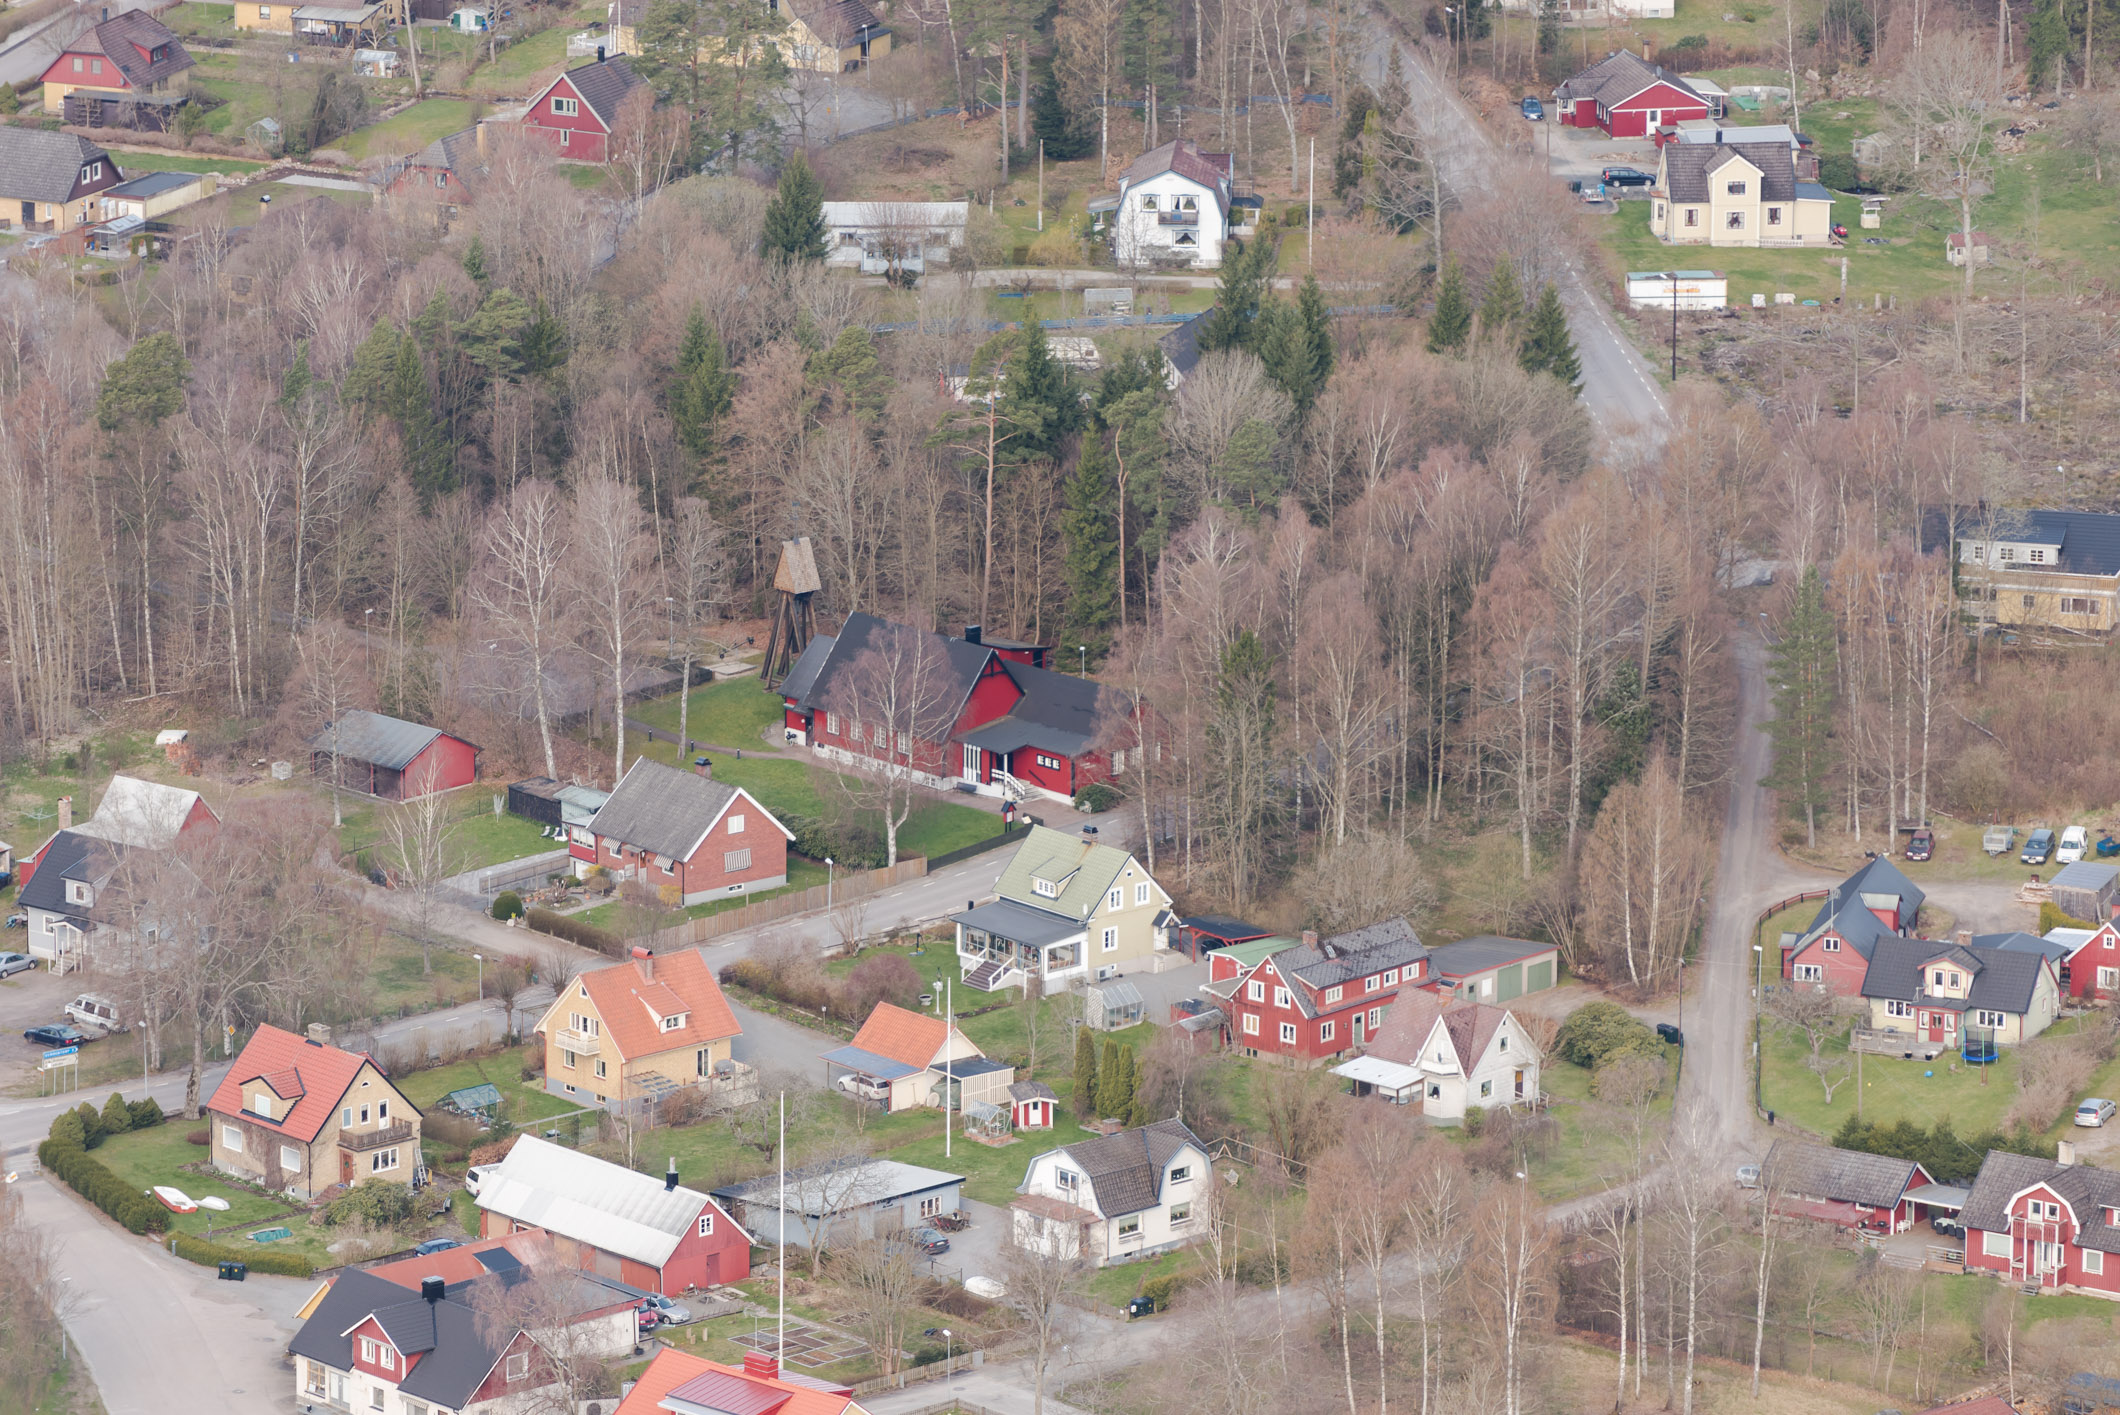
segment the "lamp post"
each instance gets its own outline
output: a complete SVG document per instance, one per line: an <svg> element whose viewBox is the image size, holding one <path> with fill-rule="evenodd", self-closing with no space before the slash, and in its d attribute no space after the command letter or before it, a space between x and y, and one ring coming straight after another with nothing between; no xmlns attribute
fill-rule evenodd
<svg viewBox="0 0 2120 1415"><path fill-rule="evenodd" d="M1078 653L1080 660L1081 672L1083 676L1086 676L1086 645L1078 645Z"/></svg>
<svg viewBox="0 0 2120 1415"><path fill-rule="evenodd" d="M1666 273L1671 283L1672 317L1670 347L1670 365L1671 377L1674 383L1678 376L1678 346L1679 274L1674 270Z"/></svg>
<svg viewBox="0 0 2120 1415"><path fill-rule="evenodd" d="M827 912L830 913L832 906L832 894L834 863L832 857L827 856L825 862L828 870L827 893Z"/></svg>
<svg viewBox="0 0 2120 1415"><path fill-rule="evenodd" d="M951 1329L945 1328L942 1332L946 1340L946 1375L953 1371L953 1346Z"/></svg>
<svg viewBox="0 0 2120 1415"><path fill-rule="evenodd" d="M371 673L370 657L372 648L372 623L373 607L369 607L364 610L364 675Z"/></svg>
<svg viewBox="0 0 2120 1415"><path fill-rule="evenodd" d="M478 965L478 1000L483 1001L483 953L474 952L473 956Z"/></svg>

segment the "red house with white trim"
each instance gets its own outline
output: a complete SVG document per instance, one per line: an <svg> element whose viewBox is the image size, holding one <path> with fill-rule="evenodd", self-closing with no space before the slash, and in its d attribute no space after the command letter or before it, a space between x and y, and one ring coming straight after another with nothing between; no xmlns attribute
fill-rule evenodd
<svg viewBox="0 0 2120 1415"><path fill-rule="evenodd" d="M1228 1016L1229 1041L1242 1055L1272 1057L1299 1066L1316 1066L1364 1044L1375 1034L1400 989L1418 987L1427 975L1428 951L1404 918L1395 918L1321 940L1315 932L1305 931L1300 944L1268 955L1233 979L1206 984Z"/></svg>
<svg viewBox="0 0 2120 1415"><path fill-rule="evenodd" d="M1646 137L1654 135L1659 127L1711 116L1711 102L1678 76L1623 49L1562 83L1556 92L1557 120L1569 126L1599 129L1612 137Z"/></svg>
<svg viewBox="0 0 2120 1415"><path fill-rule="evenodd" d="M989 638L979 626L968 626L961 637L932 634L858 613L850 615L838 635L814 637L783 680L784 725L791 741L808 744L821 755L841 760L890 758L908 764L932 788L1020 799L1034 794L1070 802L1082 787L1119 776L1137 756L1143 707L1129 695L1081 676L1059 673L1045 667L1049 646ZM923 740L910 740L877 724L858 722L846 707L848 686L863 653L914 633L931 641L950 706L936 717L948 723Z"/></svg>
<svg viewBox="0 0 2120 1415"><path fill-rule="evenodd" d="M1861 997L1873 947L1882 938L1912 936L1925 895L1889 859L1879 856L1831 889L1805 932L1782 946L1781 971L1785 979L1819 985L1837 997Z"/></svg>
<svg viewBox="0 0 2120 1415"><path fill-rule="evenodd" d="M621 106L629 94L645 85L624 57L604 58L600 52L597 61L563 72L532 100L520 123L550 141L561 160L603 164L610 158L610 139L618 123Z"/></svg>
<svg viewBox="0 0 2120 1415"><path fill-rule="evenodd" d="M2066 1288L2107 1297L2120 1297L2120 1173L2073 1162L2072 1147L2063 1142L2063 1160L2053 1161L1996 1150L1988 1153L1960 1212L1965 1228L1965 1261L1968 1271L1988 1271L2014 1284L2034 1284L2047 1289Z"/></svg>
<svg viewBox="0 0 2120 1415"><path fill-rule="evenodd" d="M2120 928L2109 920L2095 929L2056 927L2043 936L2043 942L2058 955L2056 959L2063 993L2081 999L2102 1001L2120 993Z"/></svg>

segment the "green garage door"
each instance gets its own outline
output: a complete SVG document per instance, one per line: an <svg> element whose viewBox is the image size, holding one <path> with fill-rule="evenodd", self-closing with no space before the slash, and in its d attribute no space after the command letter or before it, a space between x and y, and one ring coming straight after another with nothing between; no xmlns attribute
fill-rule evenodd
<svg viewBox="0 0 2120 1415"><path fill-rule="evenodd" d="M1554 960L1550 958L1529 964L1526 991L1537 991L1551 988L1554 984Z"/></svg>
<svg viewBox="0 0 2120 1415"><path fill-rule="evenodd" d="M1518 963L1508 965L1497 970L1497 1000L1504 1003L1521 995L1523 991L1523 965Z"/></svg>

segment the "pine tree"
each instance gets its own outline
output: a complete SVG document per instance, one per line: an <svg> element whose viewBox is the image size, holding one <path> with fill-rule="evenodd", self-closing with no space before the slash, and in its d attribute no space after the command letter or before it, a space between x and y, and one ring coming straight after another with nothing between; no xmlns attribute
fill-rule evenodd
<svg viewBox="0 0 2120 1415"><path fill-rule="evenodd" d="M1073 1076L1073 1101L1075 1114L1079 1122L1087 1123L1094 1119L1098 1082L1098 1051L1095 1037L1089 1028L1085 1026L1078 1029Z"/></svg>
<svg viewBox="0 0 2120 1415"><path fill-rule="evenodd" d="M466 359L480 368L492 379L513 380L523 372L522 335L534 317L529 304L506 286L490 292L470 318L458 328L457 336Z"/></svg>
<svg viewBox="0 0 2120 1415"><path fill-rule="evenodd" d="M1427 348L1433 353L1459 352L1471 333L1472 314L1460 265L1454 256L1447 259L1442 269L1434 310L1428 324Z"/></svg>
<svg viewBox="0 0 2120 1415"><path fill-rule="evenodd" d="M1548 373L1559 379L1579 395L1580 360L1568 331L1565 310L1556 286L1549 281L1543 288L1528 320L1519 359L1520 365L1529 373Z"/></svg>
<svg viewBox="0 0 2120 1415"><path fill-rule="evenodd" d="M1135 1088L1132 1050L1107 1038L1099 1074L1097 1102L1097 1118L1124 1121L1131 1115Z"/></svg>
<svg viewBox="0 0 2120 1415"><path fill-rule="evenodd" d="M482 241L479 237L473 236L466 248L462 261L462 266L467 276L483 287L488 278L485 253Z"/></svg>
<svg viewBox="0 0 2120 1415"><path fill-rule="evenodd" d="M299 340L296 345L294 358L287 373L283 376L280 402L283 407L296 407L311 392L315 384L309 360L309 345L307 340Z"/></svg>
<svg viewBox="0 0 2120 1415"><path fill-rule="evenodd" d="M1505 257L1497 262L1489 281L1480 309L1480 333L1483 338L1515 343L1517 335L1517 327L1524 315L1523 292L1512 261Z"/></svg>
<svg viewBox="0 0 2120 1415"><path fill-rule="evenodd" d="M1216 305L1201 319L1198 346L1204 353L1226 348L1255 349L1260 331L1255 327L1268 294L1270 276L1276 260L1274 245L1262 235L1247 243L1233 239L1225 244Z"/></svg>
<svg viewBox="0 0 2120 1415"><path fill-rule="evenodd" d="M396 358L398 339L397 333L388 323L379 320L355 351L350 369L341 388L341 397L348 404L377 412L386 411L387 392Z"/></svg>
<svg viewBox="0 0 2120 1415"><path fill-rule="evenodd" d="M398 339L383 406L399 424L404 458L410 482L425 506L437 495L455 490L456 482L446 430L432 410L424 363L418 341L410 333Z"/></svg>
<svg viewBox="0 0 2120 1415"><path fill-rule="evenodd" d="M714 450L717 423L731 408L736 379L727 366L723 342L699 305L694 306L688 319L668 397L670 415L679 442L697 457L706 457Z"/></svg>
<svg viewBox="0 0 2120 1415"><path fill-rule="evenodd" d="M1048 67L1045 77L1034 91L1031 121L1033 137L1042 142L1045 158L1054 161L1070 161L1086 156L1095 148L1095 141L1087 125L1076 123L1065 109L1057 80Z"/></svg>
<svg viewBox="0 0 2120 1415"><path fill-rule="evenodd" d="M1803 808L1808 843L1815 848L1817 810L1828 803L1827 779L1832 767L1832 736L1837 648L1833 618L1826 605L1822 576L1816 564L1807 566L1790 609L1783 621L1772 658L1776 716L1765 726L1776 747L1773 767L1764 783L1778 791L1784 804Z"/></svg>
<svg viewBox="0 0 2120 1415"><path fill-rule="evenodd" d="M793 261L821 260L825 253L826 228L822 212L823 187L800 150L791 157L781 173L778 188L765 212L762 248L765 255Z"/></svg>
<svg viewBox="0 0 2120 1415"><path fill-rule="evenodd" d="M1085 436L1077 469L1068 482L1061 526L1065 555L1064 571L1068 589L1067 622L1069 642L1086 646L1100 659L1106 647L1109 629L1116 616L1116 573L1119 565L1116 526L1115 464L1103 431L1092 431Z"/></svg>
<svg viewBox="0 0 2120 1415"><path fill-rule="evenodd" d="M565 327L540 297L537 303L535 316L520 338L524 373L534 375L551 371L566 361L567 353Z"/></svg>
<svg viewBox="0 0 2120 1415"><path fill-rule="evenodd" d="M130 424L151 426L183 409L183 389L191 368L175 335L163 330L140 339L127 353L107 365L96 402L97 424L108 431Z"/></svg>
<svg viewBox="0 0 2120 1415"><path fill-rule="evenodd" d="M1015 336L1015 345L1003 383L1002 413L1019 430L1011 449L1019 457L1057 455L1062 438L1077 426L1082 405L1071 389L1068 369L1053 357L1045 331L1040 324L1029 320Z"/></svg>

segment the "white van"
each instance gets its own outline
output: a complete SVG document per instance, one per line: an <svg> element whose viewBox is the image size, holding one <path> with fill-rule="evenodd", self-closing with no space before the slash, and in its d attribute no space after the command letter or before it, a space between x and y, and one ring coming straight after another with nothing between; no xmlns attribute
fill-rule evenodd
<svg viewBox="0 0 2120 1415"><path fill-rule="evenodd" d="M65 1010L68 1019L84 1029L99 1035L126 1031L117 1004L101 994L84 993L69 1003Z"/></svg>

